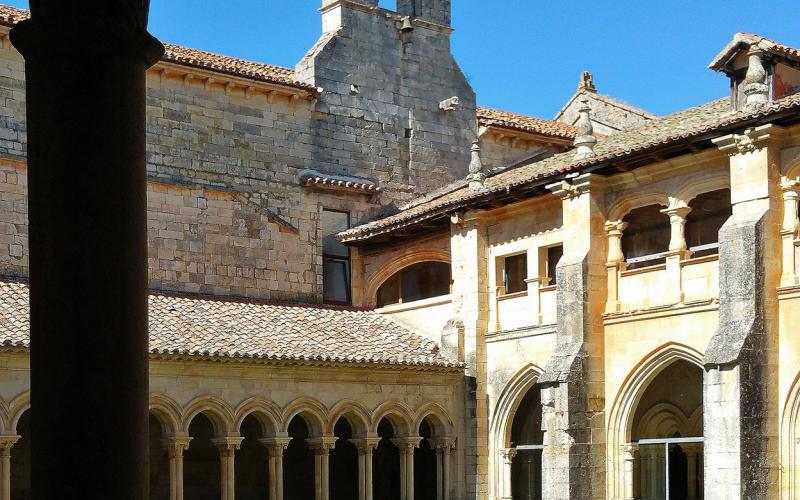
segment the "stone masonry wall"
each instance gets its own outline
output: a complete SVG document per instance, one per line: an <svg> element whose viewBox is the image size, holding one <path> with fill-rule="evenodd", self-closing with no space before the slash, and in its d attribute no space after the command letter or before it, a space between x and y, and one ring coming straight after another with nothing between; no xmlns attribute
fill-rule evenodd
<svg viewBox="0 0 800 500"><path fill-rule="evenodd" d="M211 83L170 72L148 73L147 105L148 219L150 286L155 289L317 303L322 300L322 263L319 219L322 208L350 211L352 225L419 194L465 175L476 127L474 94L450 55L449 27L422 23L412 33L401 35L395 24L400 15L373 7L332 1L333 9L342 9L343 28L327 32L298 67L303 78L324 89L317 101L245 92L238 86L227 92L222 78ZM21 277L28 275L24 69L22 58L9 44L0 51L0 274ZM384 188L379 196L308 189L298 179L305 170L366 179ZM461 106L452 112L439 109L439 101L455 95L461 98Z"/></svg>

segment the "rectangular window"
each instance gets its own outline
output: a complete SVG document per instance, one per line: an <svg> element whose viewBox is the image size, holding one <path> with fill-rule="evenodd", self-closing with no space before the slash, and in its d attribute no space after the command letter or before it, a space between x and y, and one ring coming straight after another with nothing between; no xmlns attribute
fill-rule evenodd
<svg viewBox="0 0 800 500"><path fill-rule="evenodd" d="M546 276L549 278L548 285L556 285L556 271L557 265L563 255L563 245L558 245L547 248Z"/></svg>
<svg viewBox="0 0 800 500"><path fill-rule="evenodd" d="M325 303L342 304L351 304L351 280L350 249L342 244L335 238L336 234L350 228L350 214L346 212L323 209L320 218L320 233L322 237L323 269L323 299Z"/></svg>
<svg viewBox="0 0 800 500"><path fill-rule="evenodd" d="M525 281L527 277L527 253L520 254L506 257L504 261L504 285L506 294L510 294L525 291L527 290L527 285Z"/></svg>

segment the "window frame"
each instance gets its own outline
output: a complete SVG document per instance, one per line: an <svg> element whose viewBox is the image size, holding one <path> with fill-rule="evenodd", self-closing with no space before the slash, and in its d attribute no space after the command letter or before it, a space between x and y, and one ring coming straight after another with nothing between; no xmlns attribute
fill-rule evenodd
<svg viewBox="0 0 800 500"><path fill-rule="evenodd" d="M528 264L527 262L528 258L527 251L524 251L502 256L502 272L501 276L504 295L512 295L527 292L528 268ZM516 259L521 258L523 265L523 275L521 281L521 287L519 290L509 291L509 267L508 263L509 259Z"/></svg>
<svg viewBox="0 0 800 500"><path fill-rule="evenodd" d="M320 239L322 258L322 276L323 274L322 293L323 303L333 305L352 305L352 250L348 247L344 247L348 250L346 256L325 253L324 237L325 238L331 235L322 235ZM331 262L337 264L344 264L345 274L345 284L346 301L329 300L325 298L325 271L326 262ZM345 214L347 217L347 228L350 228L352 220L351 212L347 210L327 208L321 207L320 215L324 212L331 212Z"/></svg>

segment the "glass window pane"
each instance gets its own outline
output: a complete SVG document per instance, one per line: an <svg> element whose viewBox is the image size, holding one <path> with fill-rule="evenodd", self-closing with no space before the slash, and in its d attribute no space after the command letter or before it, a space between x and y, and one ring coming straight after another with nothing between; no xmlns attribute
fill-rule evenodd
<svg viewBox="0 0 800 500"><path fill-rule="evenodd" d="M379 288L377 300L379 307L399 302L405 303L443 295L450 293L451 270L449 263L437 262L423 262L408 267L400 271L389 279Z"/></svg>
<svg viewBox="0 0 800 500"><path fill-rule="evenodd" d="M320 233L323 238L323 254L328 255L345 257L349 256L349 249L336 240L335 236L336 234L349 228L350 223L349 218L349 213L345 212L332 211L323 209L320 216Z"/></svg>
<svg viewBox="0 0 800 500"><path fill-rule="evenodd" d="M528 288L525 280L527 277L527 254L520 254L505 258L505 292L510 294L524 291Z"/></svg>
<svg viewBox="0 0 800 500"><path fill-rule="evenodd" d="M341 259L337 259L325 258L323 262L323 297L325 302L329 302L350 303L350 292L349 261Z"/></svg>
<svg viewBox="0 0 800 500"><path fill-rule="evenodd" d="M377 303L378 307L383 307L387 305L395 304L400 302L400 272L391 277L379 287L377 297Z"/></svg>

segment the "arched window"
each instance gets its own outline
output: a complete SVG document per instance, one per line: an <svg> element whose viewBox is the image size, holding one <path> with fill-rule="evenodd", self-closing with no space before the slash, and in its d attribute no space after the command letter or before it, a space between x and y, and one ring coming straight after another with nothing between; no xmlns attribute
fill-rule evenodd
<svg viewBox="0 0 800 500"><path fill-rule="evenodd" d="M378 307L399 303L404 303L442 295L450 294L451 273L450 264L441 262L428 261L415 264L402 269L387 280L379 287L377 294L377 301Z"/></svg>
<svg viewBox="0 0 800 500"><path fill-rule="evenodd" d="M541 393L539 387L533 386L526 394L520 403L514 415L511 430L511 446L516 449L516 454L513 459L511 473L512 484L511 489L513 499L537 500L542 498L542 459L543 443Z"/></svg>
<svg viewBox="0 0 800 500"><path fill-rule="evenodd" d="M632 210L624 219L628 226L623 233L622 240L622 249L629 269L645 267L665 263L664 253L668 251L670 240L670 226L669 217L661 212L662 207L658 205L652 205Z"/></svg>
<svg viewBox="0 0 800 500"><path fill-rule="evenodd" d="M722 189L699 195L688 204L691 209L686 219L685 236L688 248L693 252L693 257L717 254L719 247L719 230L732 214L732 208L729 189Z"/></svg>

